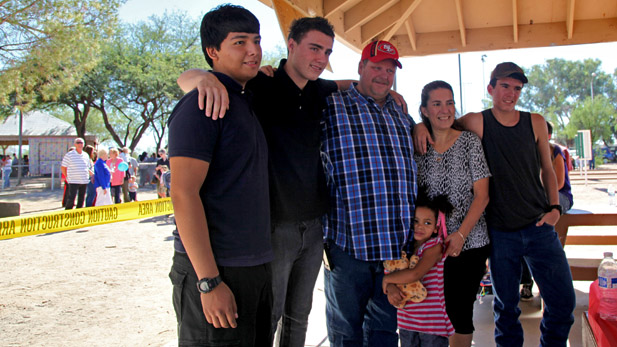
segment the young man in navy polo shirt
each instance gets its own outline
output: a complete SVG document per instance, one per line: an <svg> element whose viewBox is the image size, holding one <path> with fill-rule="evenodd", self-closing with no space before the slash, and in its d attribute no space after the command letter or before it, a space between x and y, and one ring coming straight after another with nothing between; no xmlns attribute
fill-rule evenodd
<svg viewBox="0 0 617 347"><path fill-rule="evenodd" d="M289 58L281 60L279 67L270 78L261 72L246 85L254 94L253 107L263 128L268 142L269 156L270 203L273 227L272 240L275 258L272 263L274 300L272 321L274 332L279 327L276 344L282 346L304 346L309 314L311 310L313 289L320 269L323 251L322 216L326 213L328 192L320 158L320 124L326 96L338 89L336 83L318 78L328 64L335 36L332 27L325 18L318 17L296 19L291 25L287 45ZM177 81L186 92L193 89L202 78L206 81L213 76L203 70L189 70Z"/></svg>
<svg viewBox="0 0 617 347"><path fill-rule="evenodd" d="M201 40L205 58L227 90L231 106L226 118L215 120L205 117L197 105L198 92L188 93L176 106L169 120L169 152L173 176L171 192L177 227L174 258L170 277L174 286L173 299L178 321L179 345L269 346L272 340L270 323L272 299L270 262L273 258L270 236L270 217L267 166L267 144L260 125L250 106L250 93L244 90L245 83L257 74L261 60L259 22L255 16L241 6L223 5L204 15L201 27Z"/></svg>

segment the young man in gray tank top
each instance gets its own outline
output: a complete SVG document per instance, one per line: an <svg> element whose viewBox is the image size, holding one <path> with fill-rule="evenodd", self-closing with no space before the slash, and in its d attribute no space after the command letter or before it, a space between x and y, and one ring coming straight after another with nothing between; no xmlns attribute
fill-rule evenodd
<svg viewBox="0 0 617 347"><path fill-rule="evenodd" d="M489 188L490 201L487 210L487 220L491 241L490 267L494 293L495 339L497 346L523 346L523 330L519 320L519 284L522 270L521 259L527 260L546 305L540 327L542 346L566 346L570 328L574 321L573 313L576 303L571 274L566 256L554 227L560 216L561 208L559 204L556 177L552 166L545 119L540 114L517 111L515 107L524 84L528 82L523 70L513 62L498 64L491 74L491 79L487 89L493 100L493 107L480 113L469 113L460 119L465 129L475 132L481 139L492 175ZM414 146L420 150L424 150L426 141L431 141L417 125L414 131Z"/></svg>

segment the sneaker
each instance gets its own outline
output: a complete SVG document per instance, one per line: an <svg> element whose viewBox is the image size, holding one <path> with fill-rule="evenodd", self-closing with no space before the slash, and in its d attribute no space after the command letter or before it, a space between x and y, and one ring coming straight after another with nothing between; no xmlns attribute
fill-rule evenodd
<svg viewBox="0 0 617 347"><path fill-rule="evenodd" d="M520 293L520 300L523 301L531 301L533 298L532 289L532 285L528 284L523 284Z"/></svg>

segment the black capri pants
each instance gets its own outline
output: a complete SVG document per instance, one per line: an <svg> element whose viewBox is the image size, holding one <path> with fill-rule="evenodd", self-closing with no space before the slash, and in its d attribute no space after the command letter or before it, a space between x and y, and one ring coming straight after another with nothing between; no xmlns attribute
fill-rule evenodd
<svg viewBox="0 0 617 347"><path fill-rule="evenodd" d="M480 283L487 269L486 262L490 254L490 244L479 248L469 249L464 251L457 257L449 257L445 260L444 267L444 291L446 306L446 311L457 334L471 334L474 332L473 317L474 303L476 299Z"/></svg>

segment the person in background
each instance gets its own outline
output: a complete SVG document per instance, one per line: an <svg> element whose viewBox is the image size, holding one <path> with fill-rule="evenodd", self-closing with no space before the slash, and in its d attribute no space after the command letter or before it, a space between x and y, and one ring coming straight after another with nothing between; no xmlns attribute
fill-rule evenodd
<svg viewBox="0 0 617 347"><path fill-rule="evenodd" d="M3 189L9 188L10 186L10 177L12 170L12 162L13 162L12 158L9 153L9 155L5 155L3 159L2 160L2 171L3 185Z"/></svg>
<svg viewBox="0 0 617 347"><path fill-rule="evenodd" d="M161 173L159 187L160 185L160 189L163 193L163 196L160 197L168 197L170 196L169 191L170 193L171 181L171 173L167 165L161 165L160 170Z"/></svg>
<svg viewBox="0 0 617 347"><path fill-rule="evenodd" d="M120 157L129 167L129 168L125 173L124 179L122 185L123 202L130 202L129 198L128 181L131 176L131 164L130 160L131 156L130 155L131 151L128 147L124 147L120 149Z"/></svg>
<svg viewBox="0 0 617 347"><path fill-rule="evenodd" d="M120 170L118 165L124 161L119 157L119 153L118 149L114 148L109 148L109 158L106 162L110 169L111 173L111 190L114 201L117 204L122 202L121 197L121 191L122 185L124 181L125 172Z"/></svg>
<svg viewBox="0 0 617 347"><path fill-rule="evenodd" d="M68 183L68 193L66 199L65 209L72 209L74 206L76 196L77 198L77 208L82 208L84 204L87 187L90 178L93 174L92 167L92 162L87 153L83 151L85 144L84 138L76 138L74 141L75 150L69 151L63 158L61 165L61 169Z"/></svg>
<svg viewBox="0 0 617 347"><path fill-rule="evenodd" d="M29 157L28 155L24 155L23 162L24 167L23 168L24 171L23 172L24 177L30 175L29 170Z"/></svg>
<svg viewBox="0 0 617 347"><path fill-rule="evenodd" d="M68 189L68 182L66 181L66 177L65 173L61 171L61 183L63 183L63 191L62 206L64 207L66 204L66 202L69 190ZM68 152L76 150L75 149L75 147L73 146L68 149Z"/></svg>
<svg viewBox="0 0 617 347"><path fill-rule="evenodd" d="M111 173L108 166L106 162L108 158L108 153L105 149L101 148L98 152L98 158L94 166L94 184L97 195L95 201L95 206L103 206L112 204L110 186L111 177Z"/></svg>
<svg viewBox="0 0 617 347"><path fill-rule="evenodd" d="M88 184L86 194L86 207L90 207L94 206L94 204L96 197L96 189L94 185L94 175L92 175ZM90 145L86 145L84 150L88 155L91 161L92 167L97 159L97 155L96 155L94 147Z"/></svg>
<svg viewBox="0 0 617 347"><path fill-rule="evenodd" d="M138 185L136 181L136 177L135 176L131 176L131 177L129 180L129 184L128 188L129 192L129 201L137 201L137 195Z"/></svg>
<svg viewBox="0 0 617 347"><path fill-rule="evenodd" d="M162 183L162 166L167 166L168 169L171 169L170 162L167 157L167 153L165 149L159 149L158 153L160 157L157 161L157 165L155 171L155 176L157 180L157 193L159 198L163 198L167 197L167 190Z"/></svg>
<svg viewBox="0 0 617 347"><path fill-rule="evenodd" d="M562 208L562 213L565 213L570 210L573 204L573 198L569 176L569 168L567 158L560 145L551 143L549 143L552 159L553 166L557 180L557 187L559 190L559 203ZM533 286L534 282L527 263L523 258L522 263L523 270L521 280L521 285L522 285L520 293L521 301L531 301L533 298ZM548 135L549 141L551 140L553 132L553 127L551 123L547 121Z"/></svg>

